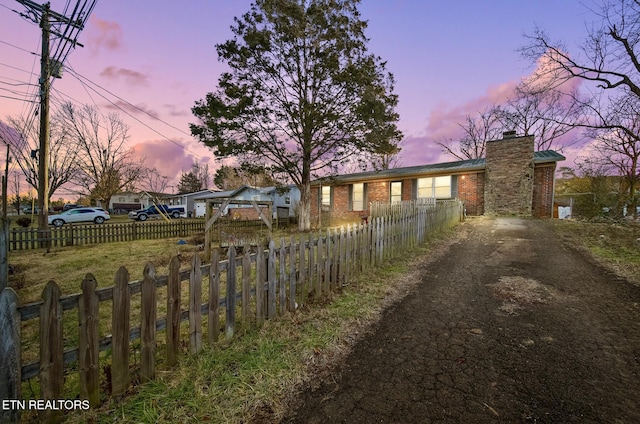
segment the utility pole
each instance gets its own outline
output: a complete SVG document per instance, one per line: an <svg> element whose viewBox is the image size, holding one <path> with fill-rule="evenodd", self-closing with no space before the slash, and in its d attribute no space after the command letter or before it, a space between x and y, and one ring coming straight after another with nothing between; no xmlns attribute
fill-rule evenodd
<svg viewBox="0 0 640 424"><path fill-rule="evenodd" d="M40 83L40 123L38 177L38 230L44 238L44 247L49 248L50 242L48 223L49 195L49 141L50 137L49 116L49 93L52 75L60 79L62 63L67 53L66 49L80 45L77 41L78 32L82 30L97 0L82 3L78 0L71 16L67 17L51 10L49 2L41 5L31 0L15 0L28 8L28 14L20 14L24 17L38 23L42 31L41 68ZM64 47L58 51L59 55L52 59L50 55L50 38L52 33L59 38ZM52 21L56 27L52 31ZM64 30L60 30L61 25L65 26ZM52 64L56 66L52 71Z"/></svg>
<svg viewBox="0 0 640 424"><path fill-rule="evenodd" d="M50 10L49 2L42 6L42 12L40 26L42 30L41 66L40 89L40 134L39 141L38 186L38 230L44 235L48 229L48 222L49 172L49 141L50 137L49 116L50 63L49 51L50 35L50 24L49 20ZM49 237L45 237L47 248L49 247Z"/></svg>
<svg viewBox="0 0 640 424"><path fill-rule="evenodd" d="M9 230L10 222L7 216L8 200L8 191L7 187L8 173L10 154L10 146L7 141L7 147L5 167L5 171L2 180L2 216L0 220L0 291L9 286L8 285L9 264L8 262L9 240Z"/></svg>

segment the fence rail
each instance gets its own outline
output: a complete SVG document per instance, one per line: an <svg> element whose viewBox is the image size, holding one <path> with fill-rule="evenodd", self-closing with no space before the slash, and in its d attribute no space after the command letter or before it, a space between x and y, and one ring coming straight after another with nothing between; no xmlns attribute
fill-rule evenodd
<svg viewBox="0 0 640 424"><path fill-rule="evenodd" d="M43 247L46 240L50 240L50 247L57 247L126 241L175 237L185 237L204 231L205 224L203 219L181 219L169 221L139 222L135 221L123 223L87 224L77 225L69 224L59 228L53 227L44 232L34 228L12 228L9 232L9 247L11 251L31 249L37 249ZM260 221L240 221L222 220L218 225L215 233L223 240L238 238L233 235L237 233L244 234L248 231L252 231L264 224ZM280 218L273 221L276 226L290 225L290 218Z"/></svg>
<svg viewBox="0 0 640 424"><path fill-rule="evenodd" d="M122 267L115 273L115 286L99 289L93 275L87 274L81 285L82 293L62 297L58 285L50 280L43 292L41 301L21 306L14 290L9 287L0 292L0 399L22 399L21 382L39 376L39 393L43 400L62 399L64 373L79 372L79 398L93 406L100 404L101 366L109 360L111 395L124 394L131 384L130 368L131 342L139 339L139 373L141 381L154 380L157 359L162 358L168 367L177 364L182 338L181 322L188 322L188 344L190 354L196 354L202 349L204 340L214 344L221 335L230 340L236 336L238 329L259 326L267 319L283 314L348 284L356 273L379 265L422 243L434 231L455 225L462 218L462 206L458 201L421 208L408 208L392 217L377 217L367 223L330 230L322 234L269 241L268 248L245 249L239 257L233 245L228 250L226 259L220 260L218 251L214 251L211 263L202 265L198 255L194 256L190 269L181 271L178 257L171 258L168 276L157 276L151 263L145 267L142 281L130 282L128 269ZM23 359L21 329L32 321L39 327L39 360L28 362ZM18 410L0 410L0 422L16 422L20 419ZM111 304L111 322L100 322L99 308L103 301ZM63 411L52 409L46 411L45 421L57 421ZM161 352L156 342L159 331L165 331L165 346ZM78 340L77 345L64 348L63 340ZM100 337L100 330L110 326L110 335ZM158 318L158 308L166 306L166 315ZM99 352L109 350L112 355L101 359ZM188 303L180 298L184 289L188 294ZM165 295L159 297L158 289L163 287ZM209 294L203 299L203 285Z"/></svg>

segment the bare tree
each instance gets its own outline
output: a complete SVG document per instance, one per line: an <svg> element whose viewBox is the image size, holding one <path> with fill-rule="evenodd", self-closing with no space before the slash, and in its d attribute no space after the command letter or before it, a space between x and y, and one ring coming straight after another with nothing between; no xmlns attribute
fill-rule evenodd
<svg viewBox="0 0 640 424"><path fill-rule="evenodd" d="M539 90L533 89L530 85L523 83L517 87L514 96L498 109L498 118L504 128L515 130L518 134L535 136L535 144L536 150L540 151L552 149L560 151L569 146L568 142L562 145L558 142L560 138L575 129L575 125L581 121L581 109L573 100L576 95L566 96L562 91L555 89Z"/></svg>
<svg viewBox="0 0 640 424"><path fill-rule="evenodd" d="M599 109L597 114L601 127L588 129L587 134L594 139L592 146L592 154L589 160L608 170L610 175L618 175L621 179L622 184L618 204L623 205L629 205L634 217L638 217L637 209L638 201L637 189L640 185L640 97L630 94L626 96L608 104L608 108L603 114Z"/></svg>
<svg viewBox="0 0 640 424"><path fill-rule="evenodd" d="M583 99L573 95L573 99L589 116L584 120L573 125L586 129L588 134L594 137L600 153L594 159L615 161L620 174L628 179L630 190L628 196L635 213L637 203L635 189L638 180L636 151L639 135L637 124L640 99L640 0L621 0L616 2L605 2L596 13L596 22L591 26L583 43L575 54L570 54L568 49L563 43L554 41L539 28L529 37L530 43L521 50L524 55L543 64L536 75L537 85L543 90L558 87L568 81L577 80L587 85L588 90L582 90Z"/></svg>
<svg viewBox="0 0 640 424"><path fill-rule="evenodd" d="M38 161L39 129L26 119L10 117L6 119L9 125L0 122L0 138L11 146L11 153L18 166L25 177L27 183L37 191L39 183L38 176ZM51 120L50 133L50 144L48 173L49 187L49 200L57 190L74 179L78 171L76 150L72 145L71 137L57 115Z"/></svg>
<svg viewBox="0 0 640 424"><path fill-rule="evenodd" d="M68 103L63 105L61 115L63 123L68 130L77 151L77 160L78 172L72 181L80 188L79 194L88 196L94 201L98 201L106 207L114 194L132 185L139 180L146 170L143 164L134 157L133 150L128 147L128 128L116 114L101 115L95 108L87 105L77 108Z"/></svg>
<svg viewBox="0 0 640 424"><path fill-rule="evenodd" d="M168 186L169 179L168 176L160 174L157 168L152 168L147 170L143 176L141 176L141 179L137 186L142 189L149 192L164 193Z"/></svg>
<svg viewBox="0 0 640 424"><path fill-rule="evenodd" d="M191 172L186 173L182 173L178 186L178 193L191 193L206 189L208 187L210 178L208 164L201 165L200 163L196 162L192 166Z"/></svg>
<svg viewBox="0 0 640 424"><path fill-rule="evenodd" d="M459 125L463 132L462 137L458 140L449 140L435 143L443 148L444 152L460 160L483 158L486 152L486 142L499 138L502 132L502 124L500 120L500 109L495 105L486 108L478 113L477 118L470 115L465 116L465 123Z"/></svg>

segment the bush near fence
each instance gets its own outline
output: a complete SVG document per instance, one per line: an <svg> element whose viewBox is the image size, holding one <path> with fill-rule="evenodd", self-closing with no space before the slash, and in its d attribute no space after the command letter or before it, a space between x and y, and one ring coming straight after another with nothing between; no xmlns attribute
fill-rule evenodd
<svg viewBox="0 0 640 424"><path fill-rule="evenodd" d="M154 380L157 358L163 358L167 367L177 364L181 343L181 322L188 322L188 344L191 355L202 350L204 340L214 344L222 333L227 340L233 339L239 329L260 326L263 322L314 300L318 300L348 284L356 273L378 266L420 244L433 232L453 226L462 219L462 203L449 202L429 207L407 207L391 218L377 217L367 223L330 230L320 235L270 241L268 249L259 248L253 252L248 247L240 257L233 245L227 252L227 259L220 260L216 250L210 264L201 265L199 256L195 255L189 271L181 271L178 257L172 258L168 276L156 276L152 263L145 266L143 281L129 282L129 273L123 266L117 271L113 287L98 289L94 276L88 273L82 283L82 293L61 297L59 286L51 280L44 290L41 301L21 306L14 290L9 287L0 292L0 399L22 399L21 382L39 377L39 392L42 400L62 399L64 375L76 370L79 374L79 397L95 407L103 396L124 394L132 383L130 358L132 341L139 340L140 381ZM40 358L37 362L23 363L21 352L21 328L26 322L38 319ZM99 338L99 304L108 301L112 304L111 335ZM110 350L109 377L111 393L101 393L100 351ZM78 335L63 335L63 311L77 311ZM20 411L0 409L0 422L18 422ZM184 281L188 282L188 310L181 310L181 288ZM57 421L64 411L47 409L42 418L46 421ZM77 337L78 346L64 350L63 338ZM158 331L165 331L165 348L160 352L157 342ZM132 297L140 293L140 310L131 311ZM203 303L202 294L204 277L208 277L208 299ZM166 303L166 316L158 318L157 307ZM131 318L139 315L140 326L131 327ZM166 299L158 296L158 288L166 286ZM207 326L203 326L203 316L207 317Z"/></svg>

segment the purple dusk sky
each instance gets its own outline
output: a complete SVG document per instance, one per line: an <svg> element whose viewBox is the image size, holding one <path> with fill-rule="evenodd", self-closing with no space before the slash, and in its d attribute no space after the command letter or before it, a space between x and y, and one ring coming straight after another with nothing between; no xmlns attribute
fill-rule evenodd
<svg viewBox="0 0 640 424"><path fill-rule="evenodd" d="M360 9L368 24L369 50L386 60L388 69L394 74L399 101L400 127L406 138L401 159L402 166L454 160L442 153L435 142L458 137L458 126L467 114L474 115L490 103L501 103L519 81L533 71L532 65L521 58L517 50L527 42L522 34L532 33L537 24L572 49L584 38L586 21L593 17L588 8L593 2L546 0L456 0L444 1L400 0L363 0ZM188 124L195 121L190 111L193 104L215 88L218 76L225 66L217 60L214 46L230 38L233 18L249 10L251 0L186 0L182 1L150 0L99 0L88 23L78 38L84 47L78 47L69 54L63 78L55 81L52 103L53 111L63 101L96 105L103 111L117 111L130 127L130 142L137 152L161 172L172 178L189 169L194 161L209 162L211 172L217 168L210 152L190 136ZM13 0L0 0L0 119L34 112L34 105L26 101L36 99L36 88L21 83L38 84L39 58L30 52L40 52L40 28L16 13L24 11L25 7ZM52 0L53 11L63 12L66 1Z"/></svg>

